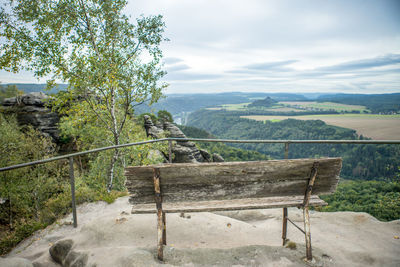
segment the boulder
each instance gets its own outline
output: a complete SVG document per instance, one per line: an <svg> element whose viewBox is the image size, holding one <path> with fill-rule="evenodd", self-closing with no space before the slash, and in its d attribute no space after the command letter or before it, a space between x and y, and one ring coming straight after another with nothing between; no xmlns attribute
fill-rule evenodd
<svg viewBox="0 0 400 267"><path fill-rule="evenodd" d="M86 253L78 252L74 251L70 251L65 259L63 266L74 267L82 267L87 266L88 256Z"/></svg>
<svg viewBox="0 0 400 267"><path fill-rule="evenodd" d="M49 251L51 258L62 266L69 267L82 267L87 266L88 259L89 257L87 253L76 251L72 249L74 242L70 239L65 239L57 242L50 247Z"/></svg>
<svg viewBox="0 0 400 267"><path fill-rule="evenodd" d="M74 242L70 239L65 239L67 240L60 240L50 247L49 252L54 261L58 263L63 264L68 254L71 250L73 243Z"/></svg>
<svg viewBox="0 0 400 267"><path fill-rule="evenodd" d="M58 142L59 140L59 132L58 127L59 117L57 113L51 111L47 104L49 97L45 94L41 92L33 92L25 95L9 98L4 99L2 103L3 108L2 109L5 114L16 114L17 121L21 125L30 125L44 134L44 135L52 137L53 141Z"/></svg>
<svg viewBox="0 0 400 267"><path fill-rule="evenodd" d="M224 161L223 157L218 154L214 153L213 153L212 157L212 161L215 162L224 162Z"/></svg>

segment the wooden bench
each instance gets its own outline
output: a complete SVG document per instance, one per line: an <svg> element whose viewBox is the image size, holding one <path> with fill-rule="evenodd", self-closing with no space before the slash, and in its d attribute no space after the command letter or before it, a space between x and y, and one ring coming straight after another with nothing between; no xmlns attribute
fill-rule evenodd
<svg viewBox="0 0 400 267"><path fill-rule="evenodd" d="M167 164L147 166L129 167L125 168L126 185L131 195L130 202L133 206L132 213L136 214L151 213L157 213L158 245L158 259L163 261L163 247L166 243L166 213L193 212L206 212L236 210L283 208L283 229L282 233L283 245L287 242L287 221L293 223L288 217L287 207L303 207L304 223L304 230L294 225L305 234L306 254L308 260L312 259L309 213L309 206L323 206L328 204L316 195L321 194L328 194L334 192L338 183L342 162L341 158L322 158L320 159L299 159L244 162L200 163L202 164L185 163Z"/></svg>

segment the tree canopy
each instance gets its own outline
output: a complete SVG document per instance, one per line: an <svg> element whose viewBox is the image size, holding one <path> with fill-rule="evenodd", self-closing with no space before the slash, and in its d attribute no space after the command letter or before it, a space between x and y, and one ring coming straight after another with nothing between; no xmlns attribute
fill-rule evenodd
<svg viewBox="0 0 400 267"><path fill-rule="evenodd" d="M71 108L70 103L78 99L83 100L88 104L78 106L87 108L81 114L91 113L97 117L97 124L111 133L111 139L104 142L118 145L127 120L133 112L134 106L147 101L154 104L162 95L162 91L167 85L159 80L166 74L161 68L162 52L158 46L166 39L162 36L165 26L161 16L141 16L134 22L122 12L128 1L124 0L34 0L28 1L20 0L10 1L0 9L0 36L8 41L1 44L0 61L0 69L12 72L17 72L23 69L32 71L36 77L48 78L48 87L52 87L58 80L69 84L67 92L58 95L56 105L67 109ZM111 160L109 171L110 181L109 186L110 190L112 186L114 164L118 157L117 149Z"/></svg>

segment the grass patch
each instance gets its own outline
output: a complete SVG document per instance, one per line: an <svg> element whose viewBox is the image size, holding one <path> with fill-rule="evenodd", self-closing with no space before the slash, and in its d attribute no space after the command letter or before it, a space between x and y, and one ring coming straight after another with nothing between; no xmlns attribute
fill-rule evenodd
<svg viewBox="0 0 400 267"><path fill-rule="evenodd" d="M292 250L296 250L297 248L297 244L295 242L289 241L286 246L286 248L288 248Z"/></svg>

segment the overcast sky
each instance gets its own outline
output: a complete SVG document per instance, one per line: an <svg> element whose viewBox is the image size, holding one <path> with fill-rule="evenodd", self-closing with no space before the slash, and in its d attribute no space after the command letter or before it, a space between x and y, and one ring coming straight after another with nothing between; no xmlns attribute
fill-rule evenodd
<svg viewBox="0 0 400 267"><path fill-rule="evenodd" d="M262 0L130 0L126 12L135 17L139 15L162 14L167 27L165 36L171 40L163 45L165 68L168 72L165 79L170 85L166 93L186 93L236 91L269 92L333 92L356 93L381 93L400 92L400 1L374 0L370 1L338 0L278 1ZM0 79L3 83L12 82L36 82L29 74L13 75L1 72Z"/></svg>

